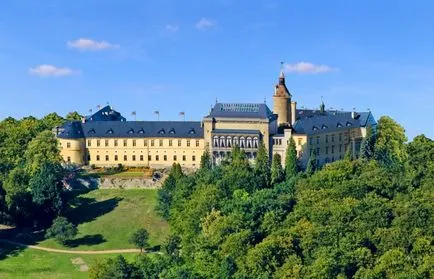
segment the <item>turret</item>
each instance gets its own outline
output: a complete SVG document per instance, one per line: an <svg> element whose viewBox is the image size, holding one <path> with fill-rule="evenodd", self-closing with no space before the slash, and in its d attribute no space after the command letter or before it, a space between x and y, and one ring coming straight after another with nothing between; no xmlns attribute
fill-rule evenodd
<svg viewBox="0 0 434 279"><path fill-rule="evenodd" d="M285 83L285 76L282 68L279 77L279 83L275 87L275 92L273 96L274 107L273 108L273 112L278 115L278 126L289 126L294 122L290 119L292 118L291 111L291 95L288 90Z"/></svg>

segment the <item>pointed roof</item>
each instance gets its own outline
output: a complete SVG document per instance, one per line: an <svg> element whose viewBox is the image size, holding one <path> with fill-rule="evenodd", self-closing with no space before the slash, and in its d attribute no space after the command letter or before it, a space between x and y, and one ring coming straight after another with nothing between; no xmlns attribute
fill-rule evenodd
<svg viewBox="0 0 434 279"><path fill-rule="evenodd" d="M286 86L285 79L285 75L283 69L282 69L279 75L279 82L275 87L275 92L274 96L277 97L291 98L292 97L289 91Z"/></svg>
<svg viewBox="0 0 434 279"><path fill-rule="evenodd" d="M87 122L94 121L126 121L126 118L122 116L118 111L113 110L111 106L107 105L92 115L86 117L85 121Z"/></svg>

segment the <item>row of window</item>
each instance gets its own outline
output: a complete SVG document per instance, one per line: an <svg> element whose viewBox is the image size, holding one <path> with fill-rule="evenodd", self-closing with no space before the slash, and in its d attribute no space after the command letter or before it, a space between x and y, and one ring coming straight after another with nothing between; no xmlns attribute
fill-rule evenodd
<svg viewBox="0 0 434 279"><path fill-rule="evenodd" d="M340 134L325 135L324 138L324 142L326 143L338 141L341 142L344 140L345 142L347 139L347 135L345 134L340 133ZM320 144L320 142L321 136L317 135L319 136L309 138L309 144L312 145L313 145L314 141L314 139L316 140L316 144ZM354 133L353 134L354 136Z"/></svg>
<svg viewBox="0 0 434 279"><path fill-rule="evenodd" d="M324 154L327 155L328 155L330 151L331 154L335 154L336 150L339 153L346 152L348 148L348 146L347 144L343 145L341 144L337 146L333 145L329 147L330 146L326 146L324 149ZM322 155L320 153L321 148L312 149L311 147L310 152L311 156L314 151L316 156Z"/></svg>
<svg viewBox="0 0 434 279"><path fill-rule="evenodd" d="M139 146L146 147L149 145L148 144L152 147L156 146L160 147L164 146L164 141L163 139L153 140L155 139L147 140L149 139L138 140L134 139L132 140L131 141L131 146L134 147ZM119 145L119 141L121 141L123 147L125 147L129 146L129 140L125 139L121 140L116 139L112 140L106 139L104 140L97 139L96 142L96 146L99 147L103 144L105 148L110 146L110 142L112 141L114 147L118 147ZM176 143L178 147L182 147L182 139L172 140L174 139L169 139L167 144L168 147L172 147ZM92 142L94 141L89 139L88 141L87 139L87 147L92 147ZM186 142L186 146L189 147L191 146L191 140L187 139ZM199 148L200 142L199 140L195 140L195 146ZM68 148L71 146L67 146Z"/></svg>
<svg viewBox="0 0 434 279"><path fill-rule="evenodd" d="M144 155L138 155L140 156L132 155L131 158L132 161L136 161L137 159L140 161L144 161ZM167 161L168 160L168 156L167 155L163 155L162 158L163 161ZM96 155L96 161L101 161L101 157L100 155ZM105 155L105 161L110 161L110 157L109 155ZM119 161L119 157L118 155L114 155L114 161ZM128 155L124 155L123 157L123 161L128 161ZM160 157L159 155L155 155L155 161L160 161ZM186 155L182 155L182 161L186 161L187 160L187 156ZM173 155L173 161L177 161L178 158L177 155ZM148 161L152 161L152 156L150 155L148 155ZM196 157L194 154L192 157L192 161L196 161ZM88 161L91 161L91 157L92 156L88 155Z"/></svg>
<svg viewBox="0 0 434 279"><path fill-rule="evenodd" d="M273 141L273 145L282 145L282 139L280 138L274 138ZM302 138L297 138L297 145L300 146L302 145Z"/></svg>
<svg viewBox="0 0 434 279"><path fill-rule="evenodd" d="M258 148L259 142L259 141L258 137L243 137L221 136L214 136L213 139L213 147L221 147L225 148L226 147L230 148L233 146L238 146L241 148Z"/></svg>

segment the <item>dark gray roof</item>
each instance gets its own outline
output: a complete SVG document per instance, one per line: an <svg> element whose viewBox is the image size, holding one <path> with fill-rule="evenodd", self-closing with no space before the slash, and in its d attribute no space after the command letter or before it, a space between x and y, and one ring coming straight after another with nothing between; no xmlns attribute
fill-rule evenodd
<svg viewBox="0 0 434 279"><path fill-rule="evenodd" d="M376 125L376 121L370 112L357 112L355 118L352 117L352 112L346 112L326 111L322 113L312 111L307 113L304 109L301 115L298 110L297 113L299 116L293 127L296 134L309 134L307 135L326 133L358 127L365 127L368 125Z"/></svg>
<svg viewBox="0 0 434 279"><path fill-rule="evenodd" d="M118 111L113 110L111 106L106 106L101 109L92 115L88 116L85 117L86 122L97 121L126 121L126 117L125 119Z"/></svg>
<svg viewBox="0 0 434 279"><path fill-rule="evenodd" d="M235 129L237 130L231 129L218 129L211 132L214 134L242 134L259 135L260 133L260 131L258 130L241 130Z"/></svg>
<svg viewBox="0 0 434 279"><path fill-rule="evenodd" d="M61 129L61 131L58 136L60 138L87 138L91 137L108 138L142 138L147 137L198 138L203 138L204 134L201 122L185 121L112 121L95 121L82 123L77 121L75 122L67 122Z"/></svg>
<svg viewBox="0 0 434 279"><path fill-rule="evenodd" d="M214 118L249 118L270 119L274 119L275 116L265 103L216 103L207 117Z"/></svg>

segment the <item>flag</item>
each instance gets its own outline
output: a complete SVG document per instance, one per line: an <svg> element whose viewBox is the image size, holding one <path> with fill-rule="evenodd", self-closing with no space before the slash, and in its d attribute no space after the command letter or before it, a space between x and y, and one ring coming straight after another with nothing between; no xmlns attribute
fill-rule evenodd
<svg viewBox="0 0 434 279"><path fill-rule="evenodd" d="M179 112L179 116L185 116L185 112Z"/></svg>
<svg viewBox="0 0 434 279"><path fill-rule="evenodd" d="M159 111L155 111L152 113L156 114L159 114Z"/></svg>
<svg viewBox="0 0 434 279"><path fill-rule="evenodd" d="M131 115L134 116L136 116L136 111L132 111Z"/></svg>

